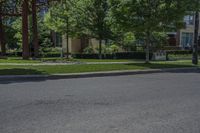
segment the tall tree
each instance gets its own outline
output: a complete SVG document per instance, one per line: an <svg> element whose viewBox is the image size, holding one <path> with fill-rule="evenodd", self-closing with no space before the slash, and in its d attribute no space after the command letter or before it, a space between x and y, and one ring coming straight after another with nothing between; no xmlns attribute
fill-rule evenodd
<svg viewBox="0 0 200 133"><path fill-rule="evenodd" d="M28 11L29 13L28 4L28 0L24 0L22 6L22 36L23 34L22 39L22 45L23 51L22 53L23 59L29 59L30 55L29 39L28 36L29 32L28 31Z"/></svg>
<svg viewBox="0 0 200 133"><path fill-rule="evenodd" d="M50 8L48 13L47 13L45 17L44 22L49 29L50 29L57 32L62 34L66 36L67 41L67 48L66 50L67 54L67 58L69 58L69 37L72 37L74 34L74 28L75 23L73 17L74 13L75 10L73 9L75 5L77 0L63 0L60 2L58 2Z"/></svg>
<svg viewBox="0 0 200 133"><path fill-rule="evenodd" d="M128 0L124 1L118 0L110 0L110 4L112 5L111 12L112 10L111 14L116 23L122 28L128 31L132 32L139 33L142 35L145 42L146 59L146 63L149 63L150 58L149 56L151 45L151 39L154 32L160 32L167 31L171 26L179 24L188 9L187 8L189 1L190 0Z"/></svg>
<svg viewBox="0 0 200 133"><path fill-rule="evenodd" d="M82 9L79 15L80 15L80 20L78 20L82 23L78 23L83 27L85 27L86 32L91 36L89 37L95 38L99 40L99 57L101 60L102 56L102 40L106 40L111 38L112 37L112 33L110 27L109 23L108 25L108 20L109 14L108 16L109 8L108 1L106 0L84 0L80 1L78 5L79 5L80 9Z"/></svg>
<svg viewBox="0 0 200 133"><path fill-rule="evenodd" d="M34 56L35 58L39 56L39 48L38 37L38 33L37 18L37 11L36 4L36 0L32 0L32 23L33 37L33 42L34 52Z"/></svg>
<svg viewBox="0 0 200 133"><path fill-rule="evenodd" d="M6 18L13 16L20 16L19 10L20 0L0 0L0 38L1 52L4 57L6 54L6 40L5 42L6 37L5 33L7 21L8 19Z"/></svg>

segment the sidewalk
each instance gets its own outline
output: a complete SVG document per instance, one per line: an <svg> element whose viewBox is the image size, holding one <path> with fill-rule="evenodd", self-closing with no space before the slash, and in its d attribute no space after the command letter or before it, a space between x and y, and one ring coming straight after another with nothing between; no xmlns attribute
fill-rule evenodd
<svg viewBox="0 0 200 133"><path fill-rule="evenodd" d="M29 80L46 79L44 80L53 79L63 79L80 78L85 78L96 77L113 76L131 75L142 74L162 73L167 72L177 73L181 72L188 73L186 72L200 73L200 69L195 67L193 68L180 68L162 69L157 69L139 70L132 70L114 71L110 71L96 72L78 73L62 74L44 75L14 75L4 76L0 76L0 81L5 80Z"/></svg>

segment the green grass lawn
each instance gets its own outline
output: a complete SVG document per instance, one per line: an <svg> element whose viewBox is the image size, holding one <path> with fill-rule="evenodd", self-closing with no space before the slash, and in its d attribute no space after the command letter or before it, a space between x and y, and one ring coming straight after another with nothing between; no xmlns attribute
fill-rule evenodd
<svg viewBox="0 0 200 133"><path fill-rule="evenodd" d="M168 55L168 58L171 60L184 60L184 59L188 60L192 59L192 54L186 54L184 55Z"/></svg>
<svg viewBox="0 0 200 133"><path fill-rule="evenodd" d="M22 58L18 57L10 57L6 59L0 59L0 63L35 63L50 62L54 63L55 62L131 62L138 61L140 60L136 60L120 59L101 59L103 60L97 59L68 59L56 57L54 58L55 57L49 58L43 58L35 60L29 59L31 60L22 60Z"/></svg>
<svg viewBox="0 0 200 133"><path fill-rule="evenodd" d="M28 60L22 60L22 58L20 57L10 57L6 59L0 59L0 63L41 63L41 61L39 60L30 60L32 59Z"/></svg>
<svg viewBox="0 0 200 133"><path fill-rule="evenodd" d="M75 61L84 62L130 62L141 61L143 60L134 60L128 59L130 60L126 59L74 59Z"/></svg>
<svg viewBox="0 0 200 133"><path fill-rule="evenodd" d="M170 68L178 68L189 67L193 67L195 66L191 64L191 61L185 61L179 62L173 61L175 62L153 62L150 64L140 63L120 64L108 64L88 65L68 65L44 66L46 65L40 66L18 66L0 65L0 75L24 75L39 74L37 75L45 74L49 75L52 74L56 74L73 73L92 72L106 71L123 70L141 70L145 69Z"/></svg>

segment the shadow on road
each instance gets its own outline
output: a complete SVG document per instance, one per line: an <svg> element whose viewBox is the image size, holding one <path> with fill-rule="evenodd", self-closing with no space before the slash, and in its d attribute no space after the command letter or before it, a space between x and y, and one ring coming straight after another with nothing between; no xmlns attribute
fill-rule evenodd
<svg viewBox="0 0 200 133"><path fill-rule="evenodd" d="M16 79L12 78L14 79L6 79L0 80L0 84L6 84L19 83L32 82L42 82L48 80L45 78L34 78L36 79L30 78L24 78Z"/></svg>
<svg viewBox="0 0 200 133"><path fill-rule="evenodd" d="M139 74L144 74L163 73L200 73L200 68L195 67L191 65L185 65L179 64L181 65L175 64L164 64L154 63L150 64L138 63L132 63L130 64L125 64L127 65L131 65L143 68L152 69L158 69L161 71L142 71L136 72L138 71L133 72L119 73L112 73L100 74L86 75L64 76L60 76L56 77L52 76L48 77L38 77L38 76L34 78L33 77L29 78L25 77L22 77L18 79L14 78L0 79L0 84L10 84L15 83L34 82L42 82L48 80L70 79L89 78L101 77L118 76L134 75ZM0 70L0 74L3 75L33 75L31 74L40 75L45 74L45 72L35 70L31 69L20 69L16 68L14 69L8 69ZM168 69L170 68L182 68L180 69ZM187 69L185 69L183 68L187 68ZM192 68L190 69L188 69L188 68Z"/></svg>
<svg viewBox="0 0 200 133"><path fill-rule="evenodd" d="M17 68L13 68L11 69L0 69L0 75L33 75L33 74L37 75L46 74L44 72L33 69L29 69Z"/></svg>
<svg viewBox="0 0 200 133"><path fill-rule="evenodd" d="M18 68L14 68L12 69L4 69L0 70L0 74L1 76L12 75L36 75L40 76L39 75L45 74L44 72L35 70L33 69L26 69ZM8 78L0 79L0 84L7 84L16 83L31 82L41 82L45 80L46 80L46 79L42 77L40 79L39 77L33 78L22 77L19 79L14 78L10 77L6 77Z"/></svg>
<svg viewBox="0 0 200 133"><path fill-rule="evenodd" d="M164 64L160 63L131 63L129 64L125 64L129 66L130 66L145 67L143 68L154 69L159 69L174 68L187 68L191 67L191 68L195 66L191 65L181 64L165 63L167 64L163 63Z"/></svg>

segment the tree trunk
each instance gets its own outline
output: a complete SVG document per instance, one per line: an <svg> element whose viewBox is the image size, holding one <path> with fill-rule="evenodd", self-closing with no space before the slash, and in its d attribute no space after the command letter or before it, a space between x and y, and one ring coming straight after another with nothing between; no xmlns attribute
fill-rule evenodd
<svg viewBox="0 0 200 133"><path fill-rule="evenodd" d="M150 32L147 32L146 39L146 46L145 50L146 54L146 63L149 63L150 61Z"/></svg>
<svg viewBox="0 0 200 133"><path fill-rule="evenodd" d="M39 57L39 48L38 37L37 20L36 5L36 0L32 0L32 24L33 36L33 40L34 52L34 56L35 58Z"/></svg>
<svg viewBox="0 0 200 133"><path fill-rule="evenodd" d="M1 56L5 56L6 54L6 50L5 41L5 37L4 33L5 35L3 24L3 20L1 12L1 6L0 9L0 38L1 52Z"/></svg>
<svg viewBox="0 0 200 133"><path fill-rule="evenodd" d="M66 37L67 41L67 46L66 47L67 51L66 55L67 53L66 58L69 59L69 18L67 16L67 23L66 21L67 25L67 33Z"/></svg>
<svg viewBox="0 0 200 133"><path fill-rule="evenodd" d="M22 52L23 59L29 59L30 55L29 39L28 36L28 0L24 0L22 6L22 40L23 54Z"/></svg>
<svg viewBox="0 0 200 133"><path fill-rule="evenodd" d="M53 31L50 31L50 36L53 48L54 47L55 48L58 43L59 45L59 40L57 43L57 38L56 34L58 34Z"/></svg>
<svg viewBox="0 0 200 133"><path fill-rule="evenodd" d="M196 12L195 15L195 23L194 38L193 52L193 56L192 60L193 64L198 65L198 37L199 23L199 12Z"/></svg>
<svg viewBox="0 0 200 133"><path fill-rule="evenodd" d="M100 38L99 43L99 59L102 59L102 40Z"/></svg>
<svg viewBox="0 0 200 133"><path fill-rule="evenodd" d="M66 58L69 59L69 35L67 33L66 38L67 42L66 43L67 47L66 45L66 50L67 54L66 52Z"/></svg>

